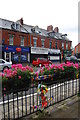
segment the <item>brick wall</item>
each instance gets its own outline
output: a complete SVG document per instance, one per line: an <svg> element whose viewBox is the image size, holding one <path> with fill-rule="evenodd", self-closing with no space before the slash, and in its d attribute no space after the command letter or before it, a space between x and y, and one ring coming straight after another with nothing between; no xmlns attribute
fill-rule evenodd
<svg viewBox="0 0 80 120"><path fill-rule="evenodd" d="M66 51L66 41L64 40L56 40L57 39L51 38L46 38L48 37L44 38L42 37L44 36L40 36L31 34L32 35L28 34L27 34L15 31L6 30L2 29L2 38L0 37L0 45L3 38L5 40L4 44L7 45L9 45L9 34L15 35L14 36L14 40L13 38L14 42L13 41L14 45L20 46L21 42L21 37L19 36L24 36L24 46L30 46L28 47L33 46L34 46L33 39L33 37L37 37L37 47L41 47L41 39L44 39L44 46L45 48L49 48L50 47L50 43L49 45L51 39L52 43L52 49L55 49L56 47L55 45L56 41L57 41L57 49L63 48L62 47L62 42L64 42L64 48ZM68 44L68 49L71 49L71 41L69 41ZM1 29L0 31L0 35L1 37ZM80 52L80 48L79 46L79 50ZM30 40L31 38L31 42Z"/></svg>
<svg viewBox="0 0 80 120"><path fill-rule="evenodd" d="M24 36L24 46L30 46L30 36L27 34L22 33L13 31L6 30L2 30L2 38L6 41L4 43L5 45L9 45L9 37L10 33L12 35L14 35L13 40L13 45L15 45L20 46L21 42L21 36ZM0 39L0 41L1 41L1 40Z"/></svg>

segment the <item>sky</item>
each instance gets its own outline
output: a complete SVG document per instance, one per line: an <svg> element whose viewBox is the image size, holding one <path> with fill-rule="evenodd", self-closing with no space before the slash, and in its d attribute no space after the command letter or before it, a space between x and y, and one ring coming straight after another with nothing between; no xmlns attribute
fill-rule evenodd
<svg viewBox="0 0 80 120"><path fill-rule="evenodd" d="M67 37L72 41L72 45L73 47L78 44L78 4L79 0L0 0L0 18L6 19L9 20L14 21L14 22L18 20L22 17L24 21L25 24L30 25L34 25L32 26L38 25L40 28L47 29L48 24L49 25L53 25L53 30L56 27L58 27L60 33L67 34Z"/></svg>

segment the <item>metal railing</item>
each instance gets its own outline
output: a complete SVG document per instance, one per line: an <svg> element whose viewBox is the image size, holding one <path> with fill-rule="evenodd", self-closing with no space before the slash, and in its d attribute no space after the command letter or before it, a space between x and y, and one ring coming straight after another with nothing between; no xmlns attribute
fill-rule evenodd
<svg viewBox="0 0 80 120"><path fill-rule="evenodd" d="M7 119L18 119L31 114L39 110L40 103L39 101L39 97L37 93L37 86L33 83L35 82L33 82L31 87L27 90L28 89L22 89L18 91L12 91L3 93L2 101L0 103L0 108L2 112L2 116L0 115L4 120ZM47 107L59 102L75 95L79 92L79 83L80 79L77 79L73 80L68 80L70 81L64 80L60 80L59 82L55 81L54 80L53 84L48 86L47 100L48 104Z"/></svg>

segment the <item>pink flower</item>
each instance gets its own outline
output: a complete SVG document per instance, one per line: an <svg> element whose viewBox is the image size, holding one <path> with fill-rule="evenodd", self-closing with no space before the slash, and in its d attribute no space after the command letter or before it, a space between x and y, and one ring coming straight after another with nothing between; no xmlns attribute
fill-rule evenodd
<svg viewBox="0 0 80 120"><path fill-rule="evenodd" d="M62 66L62 71L64 71L64 68Z"/></svg>
<svg viewBox="0 0 80 120"><path fill-rule="evenodd" d="M13 64L11 67L11 68L18 69L22 69L22 64Z"/></svg>
<svg viewBox="0 0 80 120"><path fill-rule="evenodd" d="M21 76L18 76L19 79L21 79Z"/></svg>
<svg viewBox="0 0 80 120"><path fill-rule="evenodd" d="M38 78L38 72L35 72L35 73Z"/></svg>
<svg viewBox="0 0 80 120"><path fill-rule="evenodd" d="M47 70L49 71L50 69L48 66Z"/></svg>
<svg viewBox="0 0 80 120"><path fill-rule="evenodd" d="M5 74L1 72L0 75L2 77L6 76L5 75Z"/></svg>
<svg viewBox="0 0 80 120"><path fill-rule="evenodd" d="M4 88L4 91L6 91L6 88Z"/></svg>
<svg viewBox="0 0 80 120"><path fill-rule="evenodd" d="M29 71L32 72L33 72L33 68L29 68Z"/></svg>
<svg viewBox="0 0 80 120"><path fill-rule="evenodd" d="M6 96L4 93L4 98Z"/></svg>

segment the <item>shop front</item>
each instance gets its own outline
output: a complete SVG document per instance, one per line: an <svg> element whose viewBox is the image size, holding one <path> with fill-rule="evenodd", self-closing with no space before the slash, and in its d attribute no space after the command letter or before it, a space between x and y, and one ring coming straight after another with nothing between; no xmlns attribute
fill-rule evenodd
<svg viewBox="0 0 80 120"><path fill-rule="evenodd" d="M13 63L19 63L30 62L30 48L28 47L14 46L3 46L2 50L3 52L3 59L5 59L5 60L10 62L11 60L12 62Z"/></svg>
<svg viewBox="0 0 80 120"><path fill-rule="evenodd" d="M68 57L72 55L72 51L70 50L64 50L62 51L63 59L64 60L68 55Z"/></svg>
<svg viewBox="0 0 80 120"><path fill-rule="evenodd" d="M35 60L35 58L48 58L48 48L35 47L31 47L30 62L32 63L33 60Z"/></svg>
<svg viewBox="0 0 80 120"><path fill-rule="evenodd" d="M48 59L53 62L61 62L61 55L60 50L56 49L48 49Z"/></svg>

